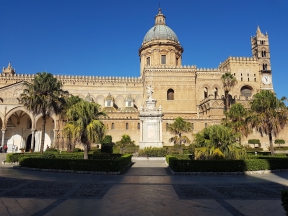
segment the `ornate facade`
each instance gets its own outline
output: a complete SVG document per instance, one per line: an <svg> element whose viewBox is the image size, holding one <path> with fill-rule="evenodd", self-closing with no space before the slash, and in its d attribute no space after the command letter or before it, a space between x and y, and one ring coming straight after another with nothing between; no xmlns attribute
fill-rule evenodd
<svg viewBox="0 0 288 216"><path fill-rule="evenodd" d="M85 99L99 103L109 115L103 120L108 129L108 134L112 135L114 141L120 140L123 134L129 134L139 145L141 122L139 117L140 109L147 98L146 88L153 85L154 91L153 98L157 99L157 104L162 106L162 139L164 146L174 145L168 141L171 135L167 130L167 125L179 116L192 123L193 127L193 135L207 126L220 123L223 117L224 103L223 99L224 91L222 86L221 77L225 72L230 72L237 78L237 85L231 90L230 95L233 101L242 103L245 107L249 107L249 102L254 94L263 89L273 90L268 34L263 34L258 26L255 36L251 37L252 57L229 57L216 68L200 68L182 65L182 56L184 51L174 31L166 25L165 17L160 8L155 18L155 24L146 34L139 50L140 64L140 77L134 77L65 76L54 75L63 83L63 88L71 93ZM23 82L30 82L35 75L18 74L9 62L8 67L3 69L0 79L0 126L2 130L1 139L1 144L8 144L8 151L17 151L21 148L30 149L34 139L35 145L35 151L39 150L42 116L34 116L18 102L17 98L23 90ZM61 148L65 148L67 140L62 133L62 128L65 122L53 114L47 121L45 140L45 146L55 145ZM264 149L268 144L268 139L254 132L249 138L260 138ZM288 132L287 127L278 138L287 139L284 135ZM242 142L247 143L247 138ZM193 139L192 133L189 138Z"/></svg>

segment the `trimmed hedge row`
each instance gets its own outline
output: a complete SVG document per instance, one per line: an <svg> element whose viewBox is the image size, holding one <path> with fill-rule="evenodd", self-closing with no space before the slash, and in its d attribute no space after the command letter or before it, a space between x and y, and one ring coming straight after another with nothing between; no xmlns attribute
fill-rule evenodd
<svg viewBox="0 0 288 216"><path fill-rule="evenodd" d="M288 169L288 158L276 158L258 159L236 160L179 160L172 156L166 156L166 160L172 170L176 172L241 172L248 171L267 170L284 169Z"/></svg>
<svg viewBox="0 0 288 216"><path fill-rule="evenodd" d="M288 191L287 190L283 190L281 193L281 197L282 205L286 213L287 216L288 214Z"/></svg>
<svg viewBox="0 0 288 216"><path fill-rule="evenodd" d="M55 158L57 159L41 158L30 158L24 157L19 159L19 165L25 167L35 168L48 169L73 170L78 171L88 171L111 172L116 172L124 170L131 162L132 155L123 155L123 156L113 160L114 159L93 159L89 160L79 159L61 159Z"/></svg>
<svg viewBox="0 0 288 216"><path fill-rule="evenodd" d="M38 153L10 153L6 155L6 162L18 162L19 160L19 158L27 157L40 158L48 158L67 159L83 159L84 155L84 153L82 152L76 152L70 153L62 152L61 154L56 152L51 152L45 152L42 154ZM120 155L122 154L114 154L102 153L99 151L95 151L93 152L88 154L88 158L91 159L114 159L122 156Z"/></svg>

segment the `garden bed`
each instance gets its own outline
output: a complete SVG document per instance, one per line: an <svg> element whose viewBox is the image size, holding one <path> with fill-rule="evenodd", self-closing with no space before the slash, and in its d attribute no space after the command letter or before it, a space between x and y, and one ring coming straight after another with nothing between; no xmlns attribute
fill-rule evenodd
<svg viewBox="0 0 288 216"><path fill-rule="evenodd" d="M174 156L168 155L166 158L167 163L168 163L172 173L186 174L193 173L191 174L208 173L215 174L222 173L233 173L237 174L252 173L252 172L259 173L264 173L276 171L286 171L288 168L288 158L286 157L280 158L282 157L273 157L261 159L232 160L188 160L178 159Z"/></svg>

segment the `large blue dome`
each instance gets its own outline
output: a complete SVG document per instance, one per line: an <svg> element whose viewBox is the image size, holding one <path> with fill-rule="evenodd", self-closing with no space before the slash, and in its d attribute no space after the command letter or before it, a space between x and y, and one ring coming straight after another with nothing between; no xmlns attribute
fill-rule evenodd
<svg viewBox="0 0 288 216"><path fill-rule="evenodd" d="M143 40L143 43L149 42L155 40L170 40L179 43L177 35L175 34L173 30L166 25L155 25L147 32Z"/></svg>

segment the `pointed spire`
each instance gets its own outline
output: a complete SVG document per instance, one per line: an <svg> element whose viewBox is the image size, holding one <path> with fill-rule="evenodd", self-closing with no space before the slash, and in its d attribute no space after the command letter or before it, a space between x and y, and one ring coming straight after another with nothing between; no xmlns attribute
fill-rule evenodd
<svg viewBox="0 0 288 216"><path fill-rule="evenodd" d="M262 34L260 29L259 24L256 31L256 35L258 35Z"/></svg>
<svg viewBox="0 0 288 216"><path fill-rule="evenodd" d="M12 68L11 62L9 62L7 68L4 68L3 66L2 73L9 74L13 74L11 75L15 74L16 70Z"/></svg>

